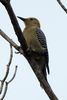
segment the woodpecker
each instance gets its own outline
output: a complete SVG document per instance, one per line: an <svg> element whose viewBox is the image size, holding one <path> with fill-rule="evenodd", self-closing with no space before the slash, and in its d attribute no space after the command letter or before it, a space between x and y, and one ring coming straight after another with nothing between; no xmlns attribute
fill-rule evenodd
<svg viewBox="0 0 67 100"><path fill-rule="evenodd" d="M46 40L46 36L45 35L40 28L40 23L38 19L32 17L30 18L24 18L17 16L18 18L22 20L25 24L25 27L23 31L23 35L25 39L29 50L40 54L41 55L35 55L34 58L39 66L40 66L40 68L45 78L46 81L47 79L47 71L49 75L49 58L47 45Z"/></svg>

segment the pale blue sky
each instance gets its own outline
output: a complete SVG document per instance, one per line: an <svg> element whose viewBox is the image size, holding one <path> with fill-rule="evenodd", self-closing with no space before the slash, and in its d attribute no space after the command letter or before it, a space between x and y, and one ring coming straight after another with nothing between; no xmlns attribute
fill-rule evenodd
<svg viewBox="0 0 67 100"><path fill-rule="evenodd" d="M50 71L50 75L48 75L48 79L51 86L55 93L59 99L60 100L66 100L67 98L67 78L66 80L67 74L67 14L63 11L59 5L56 0L23 0L11 0L11 3L15 13L17 16L28 17L32 16L37 18L40 20L41 24L41 28L46 36L47 40L48 47L49 53L49 61ZM12 72L13 74L15 67L13 66L18 65L18 69L17 74L15 78L12 83L10 83L7 93L7 94L4 100L41 100L49 100L49 99L46 94L40 86L38 81L36 77L26 60L22 55L18 54L19 55L14 54L13 62L12 63L10 72L8 80L12 76ZM11 24L10 20L7 13L5 9L0 2L0 29L1 29L10 37L17 43L19 44L13 30L13 28ZM3 76L5 71L5 68L4 68L8 61L9 57L9 45L0 35L0 80ZM24 23L23 23L19 20L18 20L22 29L24 28ZM64 0L63 0L65 4L66 3L67 5L67 2ZM15 48L14 51L15 53Z"/></svg>

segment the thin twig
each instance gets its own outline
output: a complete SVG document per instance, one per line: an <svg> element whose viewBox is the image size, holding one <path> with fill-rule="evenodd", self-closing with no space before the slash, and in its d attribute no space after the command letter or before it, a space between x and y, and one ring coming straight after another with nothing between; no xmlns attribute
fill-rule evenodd
<svg viewBox="0 0 67 100"><path fill-rule="evenodd" d="M16 65L15 70L15 71L12 78L7 82L6 81L4 82L5 84L4 92L1 98L0 99L1 100L3 100L7 92L8 87L9 83L11 83L14 79L16 75L18 65L17 67Z"/></svg>
<svg viewBox="0 0 67 100"><path fill-rule="evenodd" d="M0 29L0 35L9 43L17 50L22 54L23 54L23 51L21 47L20 47L11 39Z"/></svg>
<svg viewBox="0 0 67 100"><path fill-rule="evenodd" d="M14 79L15 78L18 66L16 66L15 69L15 71L12 78L7 82L8 84L12 82Z"/></svg>
<svg viewBox="0 0 67 100"><path fill-rule="evenodd" d="M10 43L10 58L8 63L6 67L7 67L6 70L5 76L4 77L1 81L0 95L2 93L3 87L5 81L8 76L10 67L11 61L12 63L13 54L12 47Z"/></svg>
<svg viewBox="0 0 67 100"><path fill-rule="evenodd" d="M10 58L8 63L7 66L10 66L12 61L13 55L12 45L10 43Z"/></svg>
<svg viewBox="0 0 67 100"><path fill-rule="evenodd" d="M67 13L67 9L62 3L60 0L57 0L57 1L64 11Z"/></svg>
<svg viewBox="0 0 67 100"><path fill-rule="evenodd" d="M13 55L12 45L10 43L10 57L9 61L7 65L7 66L6 70L7 68L5 76L2 81L3 83L5 81L9 73L10 66L12 61Z"/></svg>
<svg viewBox="0 0 67 100"><path fill-rule="evenodd" d="M0 99L1 100L3 100L7 92L8 87L8 83L6 81L5 84L4 92L1 98Z"/></svg>
<svg viewBox="0 0 67 100"><path fill-rule="evenodd" d="M4 82L3 83L0 79L1 84L0 89L0 95L2 93Z"/></svg>

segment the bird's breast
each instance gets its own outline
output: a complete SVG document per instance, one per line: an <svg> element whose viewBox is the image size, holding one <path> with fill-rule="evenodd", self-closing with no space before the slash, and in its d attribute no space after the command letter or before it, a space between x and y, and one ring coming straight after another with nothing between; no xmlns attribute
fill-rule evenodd
<svg viewBox="0 0 67 100"><path fill-rule="evenodd" d="M39 42L36 32L36 29L34 28L30 28L32 29L25 29L23 32L23 34L29 48L30 47L33 51L37 51L38 52L42 50L43 48Z"/></svg>

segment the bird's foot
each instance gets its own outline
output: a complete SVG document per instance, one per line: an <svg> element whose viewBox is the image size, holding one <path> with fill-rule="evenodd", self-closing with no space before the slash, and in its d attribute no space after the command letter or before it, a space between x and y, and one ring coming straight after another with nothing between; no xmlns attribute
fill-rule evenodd
<svg viewBox="0 0 67 100"><path fill-rule="evenodd" d="M32 49L29 47L28 46L27 53L29 57L32 53Z"/></svg>

